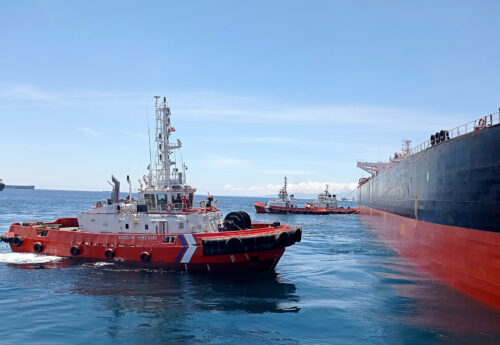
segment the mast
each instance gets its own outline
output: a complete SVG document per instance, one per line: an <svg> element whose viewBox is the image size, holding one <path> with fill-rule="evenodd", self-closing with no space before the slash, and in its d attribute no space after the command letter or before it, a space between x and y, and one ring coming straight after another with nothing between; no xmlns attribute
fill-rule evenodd
<svg viewBox="0 0 500 345"><path fill-rule="evenodd" d="M174 175L172 177L171 168L176 162L171 160L172 149L178 149L183 145L178 138L176 144L172 144L170 141L171 132L175 131L175 128L171 124L170 118L171 112L165 97L160 101L161 96L154 96L155 100L156 118L156 131L155 135L156 149L156 155L154 164L154 168L150 166L150 175L154 175L154 179L149 181L150 187L164 188L172 186L172 182L178 182L177 171L174 168Z"/></svg>

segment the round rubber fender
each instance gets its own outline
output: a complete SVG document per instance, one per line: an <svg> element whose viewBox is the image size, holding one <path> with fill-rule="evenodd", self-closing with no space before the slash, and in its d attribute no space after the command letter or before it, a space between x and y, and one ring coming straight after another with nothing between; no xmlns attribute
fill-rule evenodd
<svg viewBox="0 0 500 345"><path fill-rule="evenodd" d="M227 231L240 230L245 228L245 217L237 212L230 212L224 219L225 228Z"/></svg>
<svg viewBox="0 0 500 345"><path fill-rule="evenodd" d="M302 229L300 228L298 228L294 230L293 234L293 238L294 242L301 242L302 233Z"/></svg>
<svg viewBox="0 0 500 345"><path fill-rule="evenodd" d="M276 240L278 247L285 247L290 245L291 239L289 232L285 231L284 231L277 235Z"/></svg>
<svg viewBox="0 0 500 345"><path fill-rule="evenodd" d="M240 252L244 249L242 241L238 238L236 237L232 237L226 241L226 245L229 251L229 253L233 253Z"/></svg>
<svg viewBox="0 0 500 345"><path fill-rule="evenodd" d="M146 263L150 261L150 253L146 252L142 252L140 255L140 260L144 263Z"/></svg>
<svg viewBox="0 0 500 345"><path fill-rule="evenodd" d="M80 255L80 247L78 246L73 246L70 248L70 252L72 256L76 256Z"/></svg>
<svg viewBox="0 0 500 345"><path fill-rule="evenodd" d="M104 254L107 259L113 259L115 255L115 251L113 249L109 248L105 250Z"/></svg>
<svg viewBox="0 0 500 345"><path fill-rule="evenodd" d="M11 243L13 246L18 247L23 243L23 239L21 237L17 236L16 236L12 239Z"/></svg>
<svg viewBox="0 0 500 345"><path fill-rule="evenodd" d="M42 243L38 242L37 242L33 244L33 248L34 252L41 253L43 251L44 247Z"/></svg>
<svg viewBox="0 0 500 345"><path fill-rule="evenodd" d="M239 211L236 213L238 213L243 217L244 223L244 228L246 229L251 228L251 219L249 214L243 211Z"/></svg>

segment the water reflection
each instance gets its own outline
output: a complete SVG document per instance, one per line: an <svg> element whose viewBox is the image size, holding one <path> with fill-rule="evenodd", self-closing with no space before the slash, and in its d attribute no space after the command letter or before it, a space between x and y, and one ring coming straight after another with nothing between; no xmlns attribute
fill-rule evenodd
<svg viewBox="0 0 500 345"><path fill-rule="evenodd" d="M108 265L97 267L93 264L83 264L76 269L77 279L73 286L73 292L78 294L107 297L106 302L113 311L118 314L139 311L162 311L168 309L182 309L191 311L241 311L253 314L295 312L301 310L298 306L299 298L296 292L295 285L287 282L275 272L258 273L242 275L221 275L210 273L190 273L168 272L156 270L134 269L128 269L112 265Z"/></svg>
<svg viewBox="0 0 500 345"><path fill-rule="evenodd" d="M392 302L390 314L397 318L403 323L421 328L430 328L443 333L461 337L463 339L480 334L483 338L481 343L489 344L488 338L496 339L494 343L500 338L500 311L492 307L482 303L443 282L435 280L424 273L415 269L414 265L398 263L389 263L379 266L379 274L382 283L393 286L396 290L399 297L399 303Z"/></svg>

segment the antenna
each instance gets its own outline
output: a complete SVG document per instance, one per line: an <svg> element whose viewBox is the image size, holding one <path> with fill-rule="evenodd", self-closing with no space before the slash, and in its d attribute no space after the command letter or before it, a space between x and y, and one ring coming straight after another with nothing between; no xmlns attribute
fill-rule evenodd
<svg viewBox="0 0 500 345"><path fill-rule="evenodd" d="M132 200L132 188L131 181L129 175L127 175L127 182L129 185L129 202L133 201Z"/></svg>
<svg viewBox="0 0 500 345"><path fill-rule="evenodd" d="M150 163L148 168L150 172L150 176L151 176L152 162L152 150L151 145L150 126L148 114L149 112L149 107L147 107L147 111L146 114L148 129L148 133L149 149ZM159 97L160 96L158 96L153 96L156 98L156 102Z"/></svg>

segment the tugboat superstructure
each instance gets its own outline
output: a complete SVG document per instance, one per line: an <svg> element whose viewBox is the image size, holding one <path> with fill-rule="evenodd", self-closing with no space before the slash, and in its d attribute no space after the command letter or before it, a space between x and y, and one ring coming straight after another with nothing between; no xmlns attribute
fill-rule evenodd
<svg viewBox="0 0 500 345"><path fill-rule="evenodd" d="M78 215L79 228L84 231L107 233L151 233L158 234L181 233L218 232L223 225L223 218L216 201L210 195L196 207L194 200L196 189L186 183L186 165L182 162L182 171L178 169L176 162L171 159L173 151L181 148L182 144L179 139L173 144L170 138L175 129L171 122L171 111L164 96L161 102L159 97L155 95L156 123L154 159L150 156L150 162L148 166L148 173L139 181L138 200L132 200L130 179L127 177L130 193L126 199L120 201L120 183L113 175L112 182L113 189L111 199L97 202L95 207Z"/></svg>
<svg viewBox="0 0 500 345"><path fill-rule="evenodd" d="M283 187L279 190L278 197L278 199L272 200L271 200L266 204L269 206L284 207L288 207L293 208L297 207L297 203L293 194L289 196L287 189L287 178L285 175L284 179L284 183Z"/></svg>
<svg viewBox="0 0 500 345"><path fill-rule="evenodd" d="M331 209L337 209L338 207L338 203L335 194L330 194L328 190L328 184L326 184L326 187L324 192L318 195L317 200L315 200L312 204L310 203L306 203L305 206L308 207L318 208Z"/></svg>
<svg viewBox="0 0 500 345"><path fill-rule="evenodd" d="M132 198L132 183L127 175L129 194L125 199L120 198L120 182L112 175L112 193L110 199L99 201L89 210L81 212L76 218L60 218L53 222L32 221L12 224L7 234L0 236L0 240L9 243L13 252L27 252L83 259L115 261L142 267L155 267L174 270L222 271L243 272L268 270L274 268L287 247L301 240L301 229L277 223L252 223L249 215L244 212L230 212L224 219L217 205L217 201L210 195L196 205L194 198L196 189L186 183L185 164L180 171L172 158L173 151L182 147L181 141L172 142L170 136L175 130L171 123L171 112L165 97L161 101L159 96L155 96L156 120L154 162L151 153L148 174L139 181L138 200Z"/></svg>

